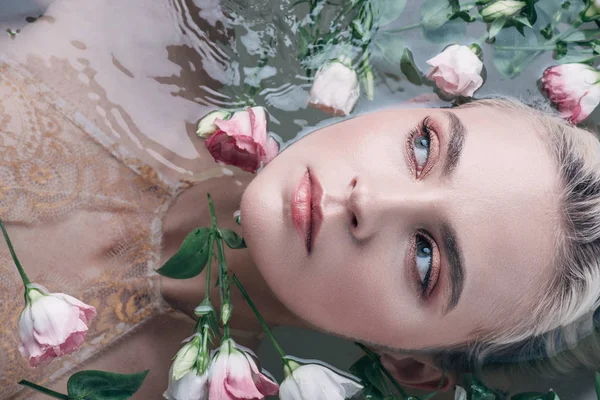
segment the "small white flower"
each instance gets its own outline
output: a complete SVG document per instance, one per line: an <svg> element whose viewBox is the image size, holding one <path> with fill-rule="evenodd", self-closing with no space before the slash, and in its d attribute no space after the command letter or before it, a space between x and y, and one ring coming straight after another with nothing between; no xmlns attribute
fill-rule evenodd
<svg viewBox="0 0 600 400"><path fill-rule="evenodd" d="M454 400L467 400L467 394L466 390L462 387L457 385L455 388L455 393Z"/></svg>
<svg viewBox="0 0 600 400"><path fill-rule="evenodd" d="M363 386L359 384L355 381L336 373L332 370L324 366L317 364L308 364L300 365L290 360L288 360L292 365L293 370L290 374L286 369L286 377L280 386L279 396L281 400L343 400L351 397L363 389Z"/></svg>
<svg viewBox="0 0 600 400"><path fill-rule="evenodd" d="M199 374L195 368L191 369L179 379L175 379L174 376L173 366L172 365L169 375L169 384L167 390L163 393L163 397L168 400L208 400L208 373Z"/></svg>
<svg viewBox="0 0 600 400"><path fill-rule="evenodd" d="M346 64L346 60L335 60L321 66L316 73L309 97L309 105L318 108L327 113L334 115L346 116L352 111L358 99L360 93L359 80L356 72Z"/></svg>

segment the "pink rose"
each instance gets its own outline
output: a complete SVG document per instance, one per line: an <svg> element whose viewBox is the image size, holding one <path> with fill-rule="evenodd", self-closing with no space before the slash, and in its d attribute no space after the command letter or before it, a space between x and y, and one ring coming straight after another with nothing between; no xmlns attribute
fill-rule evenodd
<svg viewBox="0 0 600 400"><path fill-rule="evenodd" d="M209 399L230 400L238 400L245 399L260 400L267 396L276 395L278 391L278 385L260 372L252 356L248 353L239 349L239 346L232 340L230 339L223 342L210 367L209 374Z"/></svg>
<svg viewBox="0 0 600 400"><path fill-rule="evenodd" d="M599 72L594 68L588 65L576 63L569 63L551 67L545 70L542 80L542 89L550 100L555 104L560 112L562 117L575 124L580 122L586 118L596 107L600 101L600 85L598 84L600 80Z"/></svg>
<svg viewBox="0 0 600 400"><path fill-rule="evenodd" d="M357 74L353 69L348 66L350 60L335 60L321 66L315 76L313 84L310 91L309 100L309 105L332 115L346 116L352 111L358 99L360 91L359 82Z"/></svg>
<svg viewBox="0 0 600 400"><path fill-rule="evenodd" d="M50 293L43 287L39 285L29 285L27 291L28 300L20 318L19 326L21 341L18 349L24 357L29 359L30 366L34 367L51 361L55 358L71 353L79 348L84 341L88 328L88 324L96 315L96 309L68 295L60 293Z"/></svg>
<svg viewBox="0 0 600 400"><path fill-rule="evenodd" d="M205 145L215 161L238 167L249 172L256 172L263 165L268 163L278 154L279 148L278 144L273 138L268 136L265 110L261 107L249 107L247 111L237 111L228 121L218 118L214 119L215 132L206 140Z"/></svg>
<svg viewBox="0 0 600 400"><path fill-rule="evenodd" d="M434 81L437 87L445 94L451 96L459 96L472 97L475 91L482 85L483 80L480 74L484 65L474 52L467 46L454 44L448 47L438 55L428 60L427 63L432 66L431 70L426 75L427 79Z"/></svg>

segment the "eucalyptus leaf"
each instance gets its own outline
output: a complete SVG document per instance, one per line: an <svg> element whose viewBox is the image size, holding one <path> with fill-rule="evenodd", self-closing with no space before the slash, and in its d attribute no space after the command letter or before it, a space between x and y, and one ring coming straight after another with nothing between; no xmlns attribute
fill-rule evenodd
<svg viewBox="0 0 600 400"><path fill-rule="evenodd" d="M449 19L452 14L452 8L448 0L425 0L422 5L421 10L421 21L425 30L436 30L445 24Z"/></svg>
<svg viewBox="0 0 600 400"><path fill-rule="evenodd" d="M389 24L399 19L403 12L406 5L406 0L379 0L370 2L371 7L373 14L374 23L376 27L381 27Z"/></svg>
<svg viewBox="0 0 600 400"><path fill-rule="evenodd" d="M488 38L491 39L495 38L500 31L508 21L508 17L502 17L493 21L490 25L488 33Z"/></svg>
<svg viewBox="0 0 600 400"><path fill-rule="evenodd" d="M159 269L155 271L164 276L175 279L188 279L197 276L202 272L208 261L209 245L209 241L211 232L211 228L199 228L190 233L184 240L179 250Z"/></svg>
<svg viewBox="0 0 600 400"><path fill-rule="evenodd" d="M246 248L246 244L243 238L241 237L235 232L231 230L221 230L221 232L222 236L228 247L232 249L241 249Z"/></svg>
<svg viewBox="0 0 600 400"><path fill-rule="evenodd" d="M144 371L133 374L119 374L101 371L89 370L75 373L69 379L67 384L68 396L75 400L125 400L129 398L138 391L147 375L149 370Z"/></svg>
<svg viewBox="0 0 600 400"><path fill-rule="evenodd" d="M413 58L412 52L407 48L405 48L401 59L400 66L401 70L404 74L408 80L410 82L416 85L422 85L422 77L423 75L416 65Z"/></svg>

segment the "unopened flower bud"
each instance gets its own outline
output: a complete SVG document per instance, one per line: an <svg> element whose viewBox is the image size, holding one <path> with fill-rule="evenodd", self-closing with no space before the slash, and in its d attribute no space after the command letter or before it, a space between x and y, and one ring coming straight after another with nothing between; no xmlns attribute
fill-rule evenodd
<svg viewBox="0 0 600 400"><path fill-rule="evenodd" d="M212 312L215 313L215 310L210 301L211 300L205 299L203 302L194 309L194 314L199 317L201 317L208 314Z"/></svg>
<svg viewBox="0 0 600 400"><path fill-rule="evenodd" d="M196 134L200 137L207 139L214 133L215 133L218 128L215 124L215 119L227 120L231 116L231 112L221 110L217 110L211 112L207 114L199 121Z"/></svg>
<svg viewBox="0 0 600 400"><path fill-rule="evenodd" d="M222 322L224 325L228 323L231 317L233 309L231 303L224 303L221 309L221 318Z"/></svg>
<svg viewBox="0 0 600 400"><path fill-rule="evenodd" d="M174 380L178 380L192 370L198 359L200 348L200 336L194 335L192 339L179 350L172 365L172 377Z"/></svg>
<svg viewBox="0 0 600 400"><path fill-rule="evenodd" d="M233 214L234 219L237 224L240 225L241 225L241 210L236 210Z"/></svg>
<svg viewBox="0 0 600 400"><path fill-rule="evenodd" d="M581 15L581 19L585 22L588 22L600 18L600 0L587 0L585 8Z"/></svg>
<svg viewBox="0 0 600 400"><path fill-rule="evenodd" d="M499 18L506 17L511 17L517 13L526 6L526 3L522 1L505 0L501 0L487 6L480 11L481 16L485 22L492 22Z"/></svg>

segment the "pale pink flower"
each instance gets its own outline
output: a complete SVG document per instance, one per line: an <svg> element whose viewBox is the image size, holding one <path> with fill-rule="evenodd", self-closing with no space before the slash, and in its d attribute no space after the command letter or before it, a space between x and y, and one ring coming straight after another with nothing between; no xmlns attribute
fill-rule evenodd
<svg viewBox="0 0 600 400"><path fill-rule="evenodd" d="M84 341L88 330L88 325L96 314L95 308L82 302L75 298L62 293L50 293L43 287L39 285L29 285L27 291L28 301L20 317L19 328L21 340L19 350L23 356L29 360L30 366L34 367L51 361L55 358L71 353L79 348Z"/></svg>
<svg viewBox="0 0 600 400"><path fill-rule="evenodd" d="M576 63L569 63L551 67L545 70L542 80L542 88L546 95L557 107L560 112L562 117L575 124L580 122L586 118L596 107L600 101L600 74L596 69L588 65Z"/></svg>
<svg viewBox="0 0 600 400"><path fill-rule="evenodd" d="M483 83L481 75L483 63L471 49L467 46L454 44L444 49L441 53L426 62L432 67L426 76L429 80L434 81L437 87L445 94L451 96L459 96L472 97L475 91L480 88Z"/></svg>
<svg viewBox="0 0 600 400"><path fill-rule="evenodd" d="M289 365L294 369L291 372L285 367L286 377L282 383L280 389L279 396L281 400L343 400L352 397L364 388L355 380L345 376L340 372L335 372L332 368L317 364L305 364L301 365L293 361L288 360Z"/></svg>
<svg viewBox="0 0 600 400"><path fill-rule="evenodd" d="M277 394L278 390L278 385L266 376L260 372L252 355L245 351L232 340L228 338L221 346L214 358L209 370L209 399L230 400L237 400L246 399L259 400L265 397Z"/></svg>
<svg viewBox="0 0 600 400"><path fill-rule="evenodd" d="M225 120L217 117L211 123L217 128L205 142L207 149L217 162L238 167L249 172L255 172L263 165L267 164L278 154L279 148L278 142L267 134L267 126L266 113L263 107L249 107L247 111L238 111L229 119ZM206 117L214 117L213 112Z"/></svg>
<svg viewBox="0 0 600 400"><path fill-rule="evenodd" d="M309 105L332 115L346 116L351 113L358 99L360 92L359 82L357 74L349 65L349 60L335 60L321 66L316 73L309 95Z"/></svg>

